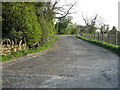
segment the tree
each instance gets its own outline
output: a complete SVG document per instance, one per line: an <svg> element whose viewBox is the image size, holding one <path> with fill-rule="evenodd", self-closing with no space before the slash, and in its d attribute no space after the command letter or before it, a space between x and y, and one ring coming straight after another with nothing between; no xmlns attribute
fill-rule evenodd
<svg viewBox="0 0 120 90"><path fill-rule="evenodd" d="M40 41L41 39L41 34L42 34L41 30L40 25L37 21L37 17L35 12L35 8L34 5L29 2L30 3L24 2L18 2L20 3L14 2L3 2L3 16L2 14L3 18L3 31L4 37L10 38L13 39L15 38L11 38L9 35L9 33L11 33L14 29L17 32L21 31L22 33L23 31L23 39L25 38L27 42L27 45L30 47L32 47L30 46L35 44L35 43Z"/></svg>
<svg viewBox="0 0 120 90"><path fill-rule="evenodd" d="M76 3L68 5L64 5L63 6L63 7L59 7L58 4L60 0L55 0L55 2L49 1L51 2L3 2L3 6L2 4L3 10L2 15L3 21L2 19L3 26L3 30L2 35L3 33L3 38L10 38L11 40L16 39L26 39L28 47L36 46L35 45L36 43L43 44L47 42L51 39L54 38L55 34L56 34L55 25L54 23L55 19L59 19L59 21L63 21L65 20L61 18L65 18L69 13L70 15L70 10L72 9L75 4ZM64 6L67 6L68 8L68 10L64 11L64 7ZM65 23L64 28L68 27L67 26L67 22L63 22ZM58 14L62 16L57 17ZM58 23L61 24L61 23L62 22ZM60 25L59 27L61 28ZM63 13L64 12L64 15Z"/></svg>
<svg viewBox="0 0 120 90"><path fill-rule="evenodd" d="M114 25L111 30L109 32L110 34L114 34L115 35L117 31L116 27Z"/></svg>
<svg viewBox="0 0 120 90"><path fill-rule="evenodd" d="M103 35L106 31L107 30L109 29L109 25L103 24L105 23L105 19L101 17L100 16L97 20L98 25L97 26L100 30L101 34Z"/></svg>
<svg viewBox="0 0 120 90"><path fill-rule="evenodd" d="M105 24L105 29L104 33L108 33L109 31L109 24Z"/></svg>
<svg viewBox="0 0 120 90"><path fill-rule="evenodd" d="M104 24L105 20L104 18L100 17L99 17L97 21L98 21L98 28L99 28L102 35L102 42L104 38L104 34L107 33L108 33L109 27L109 25L108 24Z"/></svg>
<svg viewBox="0 0 120 90"><path fill-rule="evenodd" d="M82 16L82 17L86 25L85 25L88 32L88 33L92 34L93 33L97 30L96 25L96 23L98 15L96 14L93 19L92 17L90 18L86 17L85 19L83 15Z"/></svg>
<svg viewBox="0 0 120 90"><path fill-rule="evenodd" d="M70 17L62 17L64 18L60 18L58 21L58 23L56 23L56 29L58 29L57 33L58 31L58 34L65 34L65 30L67 27L67 26L71 24L71 22L72 18Z"/></svg>
<svg viewBox="0 0 120 90"><path fill-rule="evenodd" d="M70 26L69 24L65 30L65 34L70 35L70 34L75 35L73 34L78 34L78 28L76 27L72 24L70 24Z"/></svg>
<svg viewBox="0 0 120 90"><path fill-rule="evenodd" d="M87 32L87 27L85 26L79 25L77 26L78 30L78 33L82 35L83 33L87 33L88 31Z"/></svg>
<svg viewBox="0 0 120 90"><path fill-rule="evenodd" d="M72 8L76 5L77 1L76 1L73 3L68 4L68 3L61 6L58 5L60 1L61 0L54 0L53 4L51 1L52 5L52 6L50 11L54 13L56 16L55 18L59 19L62 18L66 17L68 15L73 13L71 12L70 12ZM67 8L67 9L66 10L66 8Z"/></svg>
<svg viewBox="0 0 120 90"><path fill-rule="evenodd" d="M40 44L43 44L47 42L51 39L54 38L55 34L56 34L55 29L54 23L53 22L55 18L55 16L51 14L50 15L49 9L51 4L49 2L45 3L47 2L37 2L36 4L35 2L36 11L37 19L40 24L42 31L42 39L41 37L42 41L41 40Z"/></svg>

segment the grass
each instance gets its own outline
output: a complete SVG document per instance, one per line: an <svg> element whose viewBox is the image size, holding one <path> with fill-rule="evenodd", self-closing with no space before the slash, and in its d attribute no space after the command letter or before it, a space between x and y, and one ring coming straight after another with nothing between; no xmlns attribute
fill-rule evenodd
<svg viewBox="0 0 120 90"><path fill-rule="evenodd" d="M83 34L83 36L98 36L98 34L93 35L95 34ZM103 35L105 37L109 36L106 34L107 35ZM101 35L103 34L99 34L99 36L103 36ZM116 36L114 35L108 35L111 36Z"/></svg>
<svg viewBox="0 0 120 90"><path fill-rule="evenodd" d="M101 47L103 47L111 51L119 56L120 54L120 46L115 46L115 45L104 42L99 41L90 39L88 39L79 35L76 36L76 37L85 41L92 43Z"/></svg>
<svg viewBox="0 0 120 90"><path fill-rule="evenodd" d="M51 47L54 43L56 38L52 39L50 39L52 40L48 42L41 46L30 50L31 49L27 49L22 51L13 52L9 54L5 55L0 55L2 58L3 59L0 59L2 62L3 62L14 59L14 58L18 58L26 55L29 54L37 52L42 51Z"/></svg>

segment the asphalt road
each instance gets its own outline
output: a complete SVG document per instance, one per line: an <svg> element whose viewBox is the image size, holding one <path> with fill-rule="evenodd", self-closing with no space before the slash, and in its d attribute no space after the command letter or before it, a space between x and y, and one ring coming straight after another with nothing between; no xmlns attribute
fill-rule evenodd
<svg viewBox="0 0 120 90"><path fill-rule="evenodd" d="M89 43L79 39L74 36L68 36L59 36L57 40L53 47L47 50L33 54L28 55L24 57L14 60L3 63L3 75L2 80L3 78L3 85L2 83L3 88L117 88L118 86L118 56L109 51L105 49L95 45Z"/></svg>

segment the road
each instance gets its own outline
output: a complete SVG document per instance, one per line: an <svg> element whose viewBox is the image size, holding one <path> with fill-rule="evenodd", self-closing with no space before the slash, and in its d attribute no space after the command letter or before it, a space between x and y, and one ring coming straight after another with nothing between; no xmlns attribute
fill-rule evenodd
<svg viewBox="0 0 120 90"><path fill-rule="evenodd" d="M79 39L74 36L70 35L66 36L67 35L58 37L54 45L50 49L40 52L32 54L30 54L24 57L14 60L8 61L4 63L3 64L3 88L117 88L118 86L118 75L117 77L118 71L118 56L109 51L105 49L95 45L89 43Z"/></svg>

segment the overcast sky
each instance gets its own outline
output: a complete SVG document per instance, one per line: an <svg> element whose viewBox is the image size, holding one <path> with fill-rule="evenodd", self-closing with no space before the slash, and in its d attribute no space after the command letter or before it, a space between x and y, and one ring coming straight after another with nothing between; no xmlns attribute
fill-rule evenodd
<svg viewBox="0 0 120 90"><path fill-rule="evenodd" d="M84 21L82 19L82 12L85 16L88 15L86 16L91 17L95 16L95 15L97 12L98 16L100 16L105 19L105 24L109 24L111 29L113 25L114 26L118 27L118 3L120 0L78 0L77 4L76 5L72 11L76 12L77 13L71 15L73 16L73 21L76 23L84 25ZM72 3L76 1L77 0L66 0L68 3L72 2ZM65 1L65 0L61 0L61 3L64 3Z"/></svg>

